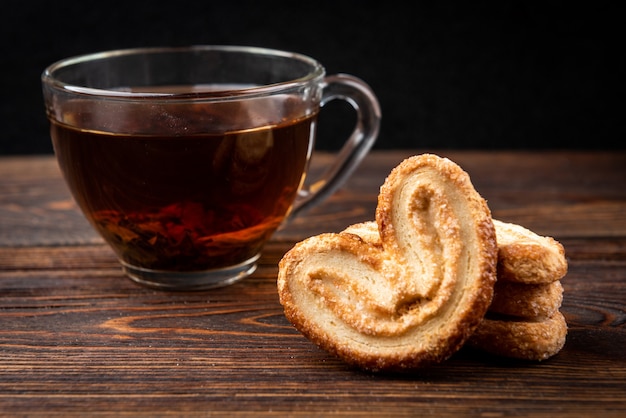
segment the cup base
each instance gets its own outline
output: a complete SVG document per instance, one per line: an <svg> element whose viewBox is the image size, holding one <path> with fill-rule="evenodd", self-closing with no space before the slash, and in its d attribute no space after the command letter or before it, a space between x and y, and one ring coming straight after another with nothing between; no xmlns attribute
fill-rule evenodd
<svg viewBox="0 0 626 418"><path fill-rule="evenodd" d="M178 291L196 291L213 289L228 286L250 275L258 268L256 263L260 256L259 254L237 265L225 268L202 271L168 271L148 269L131 265L123 261L120 261L124 273L132 280L144 286L161 290Z"/></svg>

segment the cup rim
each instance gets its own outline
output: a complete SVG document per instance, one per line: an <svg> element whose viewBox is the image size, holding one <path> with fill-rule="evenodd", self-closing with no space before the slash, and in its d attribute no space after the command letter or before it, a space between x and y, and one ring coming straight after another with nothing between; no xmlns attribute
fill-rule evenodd
<svg viewBox="0 0 626 418"><path fill-rule="evenodd" d="M299 53L263 47L234 45L190 45L186 46L167 46L145 47L114 49L72 56L56 61L45 68L41 76L42 83L52 88L74 94L122 100L144 99L185 100L193 99L212 100L223 100L229 96L235 96L239 99L243 97L262 96L300 87L325 76L325 69L320 62L309 56ZM64 82L55 77L56 71L69 66L102 59L127 55L144 54L155 54L167 52L204 51L245 52L260 55L273 56L293 59L311 65L311 71L301 77L275 83L228 90L221 90L209 92L178 93L174 92L135 92L87 87Z"/></svg>

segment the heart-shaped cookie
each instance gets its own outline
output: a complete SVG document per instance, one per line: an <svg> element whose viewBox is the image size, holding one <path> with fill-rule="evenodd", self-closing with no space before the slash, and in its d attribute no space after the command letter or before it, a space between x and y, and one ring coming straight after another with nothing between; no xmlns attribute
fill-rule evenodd
<svg viewBox="0 0 626 418"><path fill-rule="evenodd" d="M303 335L321 347L353 365L370 370L400 370L430 365L445 360L460 348L480 323L491 302L496 275L497 249L495 232L490 211L485 201L474 188L467 173L449 159L430 154L424 154L406 159L392 170L380 190L376 212L376 217L381 243L374 246L353 233L329 233L311 237L295 245L279 262L278 291L286 316Z"/></svg>

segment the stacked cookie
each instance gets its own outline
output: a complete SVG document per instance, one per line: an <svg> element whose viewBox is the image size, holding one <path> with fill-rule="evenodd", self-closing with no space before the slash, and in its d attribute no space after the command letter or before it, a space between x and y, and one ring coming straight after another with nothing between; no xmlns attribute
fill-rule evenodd
<svg viewBox="0 0 626 418"><path fill-rule="evenodd" d="M350 226L340 233L328 233L310 237L296 244L280 261L277 283L279 297L287 319L305 336L320 347L353 365L372 371L412 369L441 362L465 345L502 356L530 360L544 360L558 353L564 345L568 326L560 310L563 294L560 280L568 272L563 246L553 238L540 236L519 225L493 220L487 203L474 188L467 173L452 161L428 153L406 159L393 169L380 189L375 220Z"/></svg>
<svg viewBox="0 0 626 418"><path fill-rule="evenodd" d="M541 236L519 225L494 220L498 245L497 281L494 287L494 297L485 317L468 341L468 345L495 354L508 357L537 361L544 360L558 353L564 347L567 331L567 324L560 310L563 296L563 289L560 279L564 277L568 268L563 247L559 242L550 237Z"/></svg>

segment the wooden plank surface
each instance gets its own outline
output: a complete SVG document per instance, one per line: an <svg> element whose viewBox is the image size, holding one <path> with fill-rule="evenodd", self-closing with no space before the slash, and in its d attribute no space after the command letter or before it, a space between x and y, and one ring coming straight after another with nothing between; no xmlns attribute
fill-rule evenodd
<svg viewBox="0 0 626 418"><path fill-rule="evenodd" d="M465 348L438 366L405 374L371 374L352 369L305 340L284 318L275 287L278 260L296 241L317 233L340 230L352 223L372 219L379 187L390 170L404 158L419 151L372 152L345 187L320 206L292 221L267 245L257 272L246 280L229 287L205 292L165 292L140 287L123 276L114 256L79 214L51 157L0 158L0 416L102 415L121 416L329 416L356 416L384 414L388 416L583 416L622 417L626 410L626 153L542 152L441 152L468 170L477 189L487 199L495 217L527 226L539 233L556 237L566 249L570 271L563 280L564 298L562 309L569 326L566 346L555 358L539 363L498 358ZM315 169L325 166L332 155L317 155Z"/></svg>

